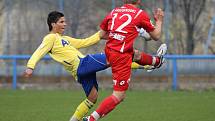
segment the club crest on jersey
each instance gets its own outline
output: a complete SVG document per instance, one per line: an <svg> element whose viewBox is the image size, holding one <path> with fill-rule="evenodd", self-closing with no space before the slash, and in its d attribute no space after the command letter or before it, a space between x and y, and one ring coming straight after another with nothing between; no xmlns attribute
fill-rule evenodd
<svg viewBox="0 0 215 121"><path fill-rule="evenodd" d="M66 45L69 45L69 42L66 40L62 39L61 42L64 48Z"/></svg>

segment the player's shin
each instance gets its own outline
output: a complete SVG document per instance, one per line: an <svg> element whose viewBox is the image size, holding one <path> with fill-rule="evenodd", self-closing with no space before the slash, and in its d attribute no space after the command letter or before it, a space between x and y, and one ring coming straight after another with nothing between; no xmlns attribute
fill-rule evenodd
<svg viewBox="0 0 215 121"><path fill-rule="evenodd" d="M91 118L92 117L96 120L97 120L101 117L103 117L113 110L120 102L114 95L112 95L108 97L101 102L99 107L91 114Z"/></svg>
<svg viewBox="0 0 215 121"><path fill-rule="evenodd" d="M75 112L71 118L70 121L78 121L82 120L83 117L88 113L89 109L93 107L94 103L93 104L90 100L86 99L77 107L77 108Z"/></svg>

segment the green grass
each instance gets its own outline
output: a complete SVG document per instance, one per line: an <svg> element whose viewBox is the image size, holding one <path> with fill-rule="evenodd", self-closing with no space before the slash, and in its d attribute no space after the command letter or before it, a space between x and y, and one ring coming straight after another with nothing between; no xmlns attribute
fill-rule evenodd
<svg viewBox="0 0 215 121"><path fill-rule="evenodd" d="M165 91L161 92L157 91L149 92L151 91L128 91L125 101L121 103L118 107L105 118L101 121L215 121L215 92L211 91L201 92L169 92ZM76 91L72 90L66 91L61 90L51 91L20 90L0 90L0 121L68 121L73 112L80 101L84 99L84 95L82 91ZM106 96L112 92L108 91L101 91L100 93L99 101Z"/></svg>

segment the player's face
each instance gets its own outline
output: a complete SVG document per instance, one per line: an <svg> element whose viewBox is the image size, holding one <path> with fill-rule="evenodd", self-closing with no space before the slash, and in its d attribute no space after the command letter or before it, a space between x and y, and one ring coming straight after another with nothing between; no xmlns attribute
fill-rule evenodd
<svg viewBox="0 0 215 121"><path fill-rule="evenodd" d="M141 4L141 0L138 0L137 3L137 5L140 5Z"/></svg>
<svg viewBox="0 0 215 121"><path fill-rule="evenodd" d="M126 3L129 2L129 3L131 2L135 2L137 6L138 5L141 3L141 0L123 0L125 4Z"/></svg>
<svg viewBox="0 0 215 121"><path fill-rule="evenodd" d="M64 31L67 24L66 23L65 17L61 17L54 25L53 27L55 31L56 32L62 34Z"/></svg>

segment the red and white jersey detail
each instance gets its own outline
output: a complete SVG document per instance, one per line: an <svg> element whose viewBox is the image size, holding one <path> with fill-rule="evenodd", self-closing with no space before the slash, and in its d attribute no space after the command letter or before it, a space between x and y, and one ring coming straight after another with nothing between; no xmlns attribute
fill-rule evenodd
<svg viewBox="0 0 215 121"><path fill-rule="evenodd" d="M131 5L127 4L126 5L114 9L105 17L100 26L101 29L106 31L109 32L109 38L106 44L107 47L119 52L123 53L124 52L133 52L133 44L135 39L138 35L137 27L138 28L143 28L148 32L150 32L154 30L155 29L153 24L151 23L149 15L144 11Z"/></svg>

